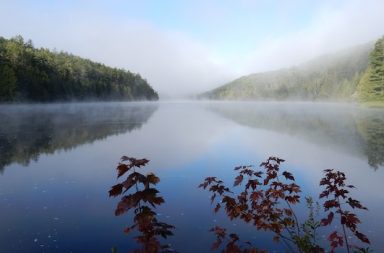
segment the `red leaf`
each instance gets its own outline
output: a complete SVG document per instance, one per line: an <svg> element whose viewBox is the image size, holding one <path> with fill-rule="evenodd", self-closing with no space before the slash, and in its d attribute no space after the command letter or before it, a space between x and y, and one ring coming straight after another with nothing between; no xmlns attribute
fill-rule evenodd
<svg viewBox="0 0 384 253"><path fill-rule="evenodd" d="M325 190L319 195L319 198L328 197L329 195L329 191Z"/></svg>
<svg viewBox="0 0 384 253"><path fill-rule="evenodd" d="M338 201L334 200L328 200L326 201L325 201L323 205L326 211L327 210L331 208L338 207L340 206Z"/></svg>
<svg viewBox="0 0 384 253"><path fill-rule="evenodd" d="M130 159L131 162L133 166L139 167L144 166L150 161L144 158L145 159L132 159L134 158Z"/></svg>
<svg viewBox="0 0 384 253"><path fill-rule="evenodd" d="M141 192L137 192L142 194L140 196L143 201L146 202L150 203L151 205L155 207L155 205L159 205L163 203L164 203L164 199L161 197L156 196L156 195L158 192L158 190L154 188L148 188L144 190Z"/></svg>
<svg viewBox="0 0 384 253"><path fill-rule="evenodd" d="M155 174L151 173L149 173L147 176L147 182L153 184L158 184L156 183L160 182L159 176L158 178Z"/></svg>
<svg viewBox="0 0 384 253"><path fill-rule="evenodd" d="M331 251L332 253L334 249L340 246L340 247L343 246L344 240L343 242L343 238L342 236L337 234L337 231L335 231L329 235L328 238L328 239L331 243Z"/></svg>
<svg viewBox="0 0 384 253"><path fill-rule="evenodd" d="M236 186L240 184L243 180L243 175L238 175L235 179L234 186Z"/></svg>
<svg viewBox="0 0 384 253"><path fill-rule="evenodd" d="M347 203L353 208L355 208L367 210L367 208L361 205L361 203L357 200L350 198L348 198Z"/></svg>
<svg viewBox="0 0 384 253"><path fill-rule="evenodd" d="M138 193L137 193L126 196L124 196L118 204L116 209L115 211L115 215L118 216L124 213L130 209L136 206L140 200L140 197Z"/></svg>
<svg viewBox="0 0 384 253"><path fill-rule="evenodd" d="M250 198L252 201L256 202L262 195L263 194L259 191L255 191L251 193Z"/></svg>
<svg viewBox="0 0 384 253"><path fill-rule="evenodd" d="M117 168L118 174L118 179L121 176L131 168L131 167L128 166L128 165L120 163L117 167L116 170Z"/></svg>
<svg viewBox="0 0 384 253"><path fill-rule="evenodd" d="M363 234L357 231L355 231L356 238L357 236L361 241L365 243L370 244L370 242L366 235Z"/></svg>
<svg viewBox="0 0 384 253"><path fill-rule="evenodd" d="M334 214L335 213L331 212L327 215L329 216L325 219L323 219L322 218L321 223L323 226L327 226L327 225L331 224L332 220L333 220Z"/></svg>
<svg viewBox="0 0 384 253"><path fill-rule="evenodd" d="M291 180L295 181L293 180L295 180L292 174L286 171L285 171L282 173L285 178Z"/></svg>
<svg viewBox="0 0 384 253"><path fill-rule="evenodd" d="M111 187L113 188L109 191L109 195L111 198L111 196L115 197L122 193L123 186L122 184L118 184Z"/></svg>
<svg viewBox="0 0 384 253"><path fill-rule="evenodd" d="M246 189L249 189L251 186L252 190L255 190L257 186L261 184L257 179L252 180L251 178L250 181L249 179L246 185Z"/></svg>

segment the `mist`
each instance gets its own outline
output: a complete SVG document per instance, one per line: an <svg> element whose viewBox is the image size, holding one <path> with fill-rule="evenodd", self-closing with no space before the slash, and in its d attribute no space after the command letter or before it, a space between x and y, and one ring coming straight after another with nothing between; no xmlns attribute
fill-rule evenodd
<svg viewBox="0 0 384 253"><path fill-rule="evenodd" d="M147 18L151 15L148 3L128 6L119 1L111 5L104 1L82 1L69 4L38 2L34 4L23 1L1 1L0 6L0 22L5 25L0 26L0 35L9 38L18 34L33 41L35 46L66 51L111 66L125 69L138 73L149 82L162 98L179 98L206 91L224 84L242 75L288 67L300 64L315 57L372 41L384 34L383 18L384 1L343 1L336 3L329 1L311 4L300 1L294 1L289 4L280 2L273 12L275 19L262 14L264 8L270 8L265 1L239 1L238 3L225 5L218 2L207 3L202 1L171 8L167 5L155 15L164 15L156 18ZM309 12L307 17L297 17L303 8ZM119 13L114 9L122 8ZM241 11L245 13L242 18Z"/></svg>

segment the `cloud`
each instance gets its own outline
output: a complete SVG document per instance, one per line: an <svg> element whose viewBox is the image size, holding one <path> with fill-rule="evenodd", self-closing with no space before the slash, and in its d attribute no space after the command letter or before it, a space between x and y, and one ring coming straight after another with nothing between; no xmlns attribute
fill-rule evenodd
<svg viewBox="0 0 384 253"><path fill-rule="evenodd" d="M178 97L201 92L217 86L235 77L228 68L223 65L204 45L183 33L171 30L160 29L153 24L125 18L113 18L98 11L73 10L53 17L48 14L38 14L20 9L17 15L8 15L0 18L2 23L13 24L7 29L0 29L1 33L10 36L20 34L27 38L31 38L36 45L65 51L112 66L126 69L139 73L164 97ZM14 6L8 6L9 11L3 13L12 13Z"/></svg>
<svg viewBox="0 0 384 253"><path fill-rule="evenodd" d="M181 34L170 31L161 31L150 25L146 24L142 24L126 23L120 24L108 22L96 22L95 28L84 25L77 26L74 37L78 38L72 51L79 51L79 54L84 55L113 66L123 67L132 71L138 72L152 84L154 88L164 95L173 96L179 96L197 92L222 83L228 78L226 69L214 60L214 58L205 47ZM77 48L83 44L81 52Z"/></svg>
<svg viewBox="0 0 384 253"><path fill-rule="evenodd" d="M307 61L317 56L348 48L375 40L384 35L384 15L381 14L384 7L384 1L348 1L348 4L336 8L331 5L326 5L319 9L313 18L311 23L307 25L305 29L294 32L282 37L276 36L271 36L264 39L248 56L246 60L240 60L243 66L243 73L265 71L287 67Z"/></svg>
<svg viewBox="0 0 384 253"><path fill-rule="evenodd" d="M33 3L21 1L0 2L0 24L7 24L0 27L0 35L10 37L19 34L34 41L35 45L62 50L116 67L123 68L140 73L164 97L179 97L187 94L202 92L224 84L241 75L287 67L307 61L314 57L374 40L384 34L384 17L382 13L384 2L380 0L362 1L353 0L337 2L325 1L309 7L306 1L294 1L290 4L282 2L275 7L265 2L242 1L238 3L225 5L220 2L210 2L202 1L192 4L179 4L181 8L172 6L172 11L166 8L154 18L146 5L138 6L132 4L125 6L123 11L117 13L116 9L124 2L118 2L114 5L98 0L91 6L89 1L80 1L73 3L37 1ZM296 16L306 11L310 13L302 20ZM167 19L162 17L168 13L172 18Z"/></svg>

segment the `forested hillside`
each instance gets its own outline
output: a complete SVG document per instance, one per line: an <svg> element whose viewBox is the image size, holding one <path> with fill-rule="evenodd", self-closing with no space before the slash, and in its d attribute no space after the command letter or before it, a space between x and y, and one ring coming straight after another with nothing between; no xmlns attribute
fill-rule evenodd
<svg viewBox="0 0 384 253"><path fill-rule="evenodd" d="M359 97L362 102L372 102L370 103L384 102L384 37L383 37L377 41L374 48L370 54L369 66L363 75L357 89L357 93Z"/></svg>
<svg viewBox="0 0 384 253"><path fill-rule="evenodd" d="M343 100L353 100L360 97L357 87L369 64L370 58L369 56L374 44L370 43L363 45L331 55L326 55L313 60L297 67L262 73L253 74L239 78L225 85L205 93L200 96L204 98L230 100L330 100L334 101ZM376 73L380 74L382 70L375 69Z"/></svg>
<svg viewBox="0 0 384 253"><path fill-rule="evenodd" d="M104 65L63 52L51 52L50 50L42 48L34 48L31 41L26 42L20 35L8 40L0 36L0 102L14 102L12 101L35 102L66 101L71 100L137 100L141 99L150 100L154 100L158 99L158 95L147 82L141 76L122 69L111 68Z"/></svg>

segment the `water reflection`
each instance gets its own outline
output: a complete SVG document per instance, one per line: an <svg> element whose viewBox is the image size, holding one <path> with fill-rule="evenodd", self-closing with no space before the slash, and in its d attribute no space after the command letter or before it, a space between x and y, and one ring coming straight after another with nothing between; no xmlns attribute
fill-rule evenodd
<svg viewBox="0 0 384 253"><path fill-rule="evenodd" d="M114 217L113 212L120 198L109 199L106 190L113 184L119 183L114 170L118 158L123 154L150 158L147 170L153 172L162 180L156 187L167 202L155 209L159 220L175 225L175 235L166 240L174 248L184 253L207 252L215 238L208 230L218 224L237 232L241 238L258 243L271 252L285 252L267 233L259 233L245 224L229 221L222 216L213 214L208 194L197 187L204 177L215 175L229 183L234 177L233 167L242 164L257 164L271 154L287 159L284 169L292 171L306 196L318 196L317 186L323 170L330 166L347 172L349 182L357 187L356 198L369 208L369 212L361 214L362 230L366 231L376 252L382 252L384 227L382 219L384 196L380 195L384 173L384 168L374 171L369 168L365 149L366 137L356 132L363 131L371 132L369 124L357 126L357 122L367 122L372 118L380 118L374 110L367 110L367 115L357 113L360 109L346 106L294 105L262 105L261 112L269 109L270 114L263 114L265 122L259 122L254 118L254 125L263 124L258 128L252 128L241 121L235 121L216 110L232 111L247 118L261 115L256 113L242 113L250 108L257 107L257 103L223 103L219 105L207 103L159 103L159 107L142 103L138 105L117 104L83 105L83 117L74 117L76 106L60 110L60 105L53 109L39 107L40 111L50 112L51 117L29 116L35 109L23 108L23 117L30 117L21 124L13 124L30 132L23 135L11 126L7 133L13 131L19 135L39 139L32 133L39 133L37 125L44 129L43 122L50 118L52 127L66 126L67 130L54 129L54 133L62 132L59 150L65 150L66 137L81 143L81 135L77 133L77 138L68 136L79 131L98 140L91 145L71 146L70 152L57 152L53 155L42 155L37 162L31 162L26 168L16 163L8 166L0 179L0 212L1 221L0 242L0 252L29 253L34 252L109 252L114 245L120 253L136 249L137 243L121 231L134 216L129 212L122 216ZM310 129L302 127L299 132L300 123L288 128L291 116ZM35 117L40 117L42 122L34 124L34 131L29 130L28 121L39 121ZM328 124L323 131L315 128L321 124ZM94 133L103 129L107 130L105 135ZM80 121L75 123L77 127L70 127L70 121ZM66 118L73 116L64 123L59 114ZM52 140L45 146L41 146L40 151L51 144ZM129 132L135 125L141 128ZM276 127L270 121L283 125ZM315 121L307 124L306 119ZM325 111L329 111L328 120ZM128 114L145 114L135 116ZM344 129L327 129L332 127Z"/></svg>
<svg viewBox="0 0 384 253"><path fill-rule="evenodd" d="M156 110L158 105L154 103L87 103L83 104L27 105L11 106L0 106L0 117L1 121L0 128L0 171L2 172L6 166L14 163L18 163L27 166L31 160L37 161L40 154L51 154L58 150L69 150L82 144L95 142L93 141L104 139L109 136L120 134L137 129L147 122Z"/></svg>
<svg viewBox="0 0 384 253"><path fill-rule="evenodd" d="M384 165L384 111L377 109L361 108L356 106L331 104L295 103L216 103L207 105L210 110L237 123L254 128L269 130L290 135L305 140L314 144L322 146L344 153L367 160L367 164L375 170Z"/></svg>

